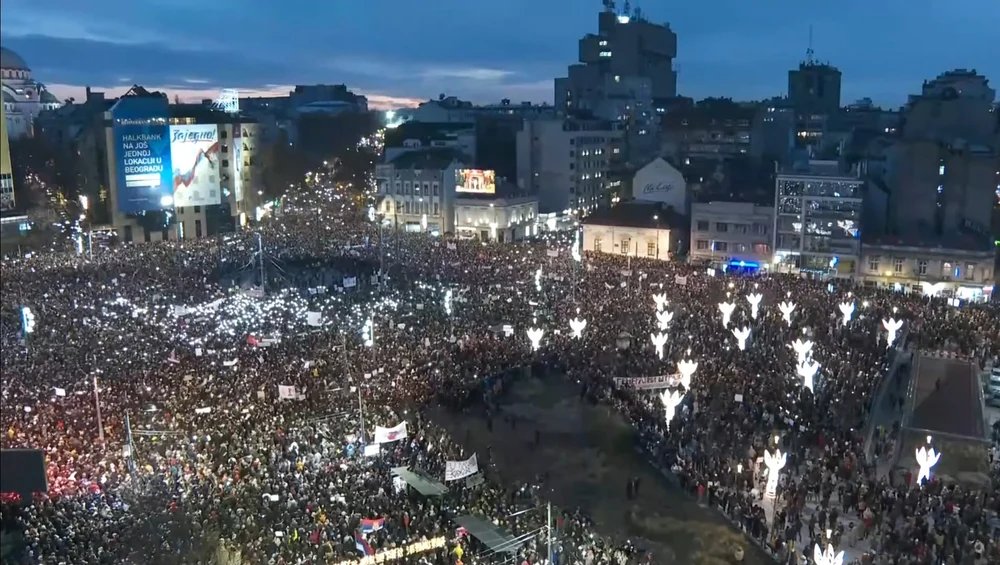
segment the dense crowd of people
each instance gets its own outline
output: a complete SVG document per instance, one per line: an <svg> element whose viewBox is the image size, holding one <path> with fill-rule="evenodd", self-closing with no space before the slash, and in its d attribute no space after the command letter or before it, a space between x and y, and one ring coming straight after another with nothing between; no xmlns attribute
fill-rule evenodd
<svg viewBox="0 0 1000 565"><path fill-rule="evenodd" d="M546 518L538 485L501 485L493 479L450 482L446 495L423 497L395 482L393 468L404 466L442 481L446 461L462 461L472 454L427 418L425 408L434 402L463 410L500 391L510 368L539 363L580 383L582 395L613 406L635 426L647 456L695 496L718 508L780 560L792 563L816 544L868 544L871 563L1000 563L995 517L1000 509L1000 474L994 460L988 489L973 489L952 481L904 482L879 474L877 461L866 453L864 431L877 390L905 341L912 348L954 351L981 363L1000 354L1000 314L994 306L952 307L936 299L782 276L714 276L688 265L592 255L573 261L566 238L500 245L380 230L362 215L288 206L283 215L248 233L210 241L129 245L101 251L91 259L56 253L3 261L1 326L2 352L2 447L42 448L46 456L49 491L26 506L8 498L3 507L5 524L23 532L23 563L210 563L218 559L219 547L245 564L339 563L410 547L409 563L492 563L502 559L456 525L457 515L481 515L523 540L517 559L531 563L546 560ZM655 562L657 558L596 534L583 512L559 510L555 542L558 563ZM621 377L671 375L682 358L699 365L669 428L658 395L622 384ZM775 501L763 497L762 453L778 448L789 455ZM803 387L789 343L799 338L813 341L812 358L822 366L812 391ZM665 293L672 316L662 360L645 337L656 331L652 294ZM407 436L369 451L375 426L392 427L405 421ZM906 336L887 349L884 318L903 319ZM738 304L729 328L722 327L719 302ZM35 314L34 332L24 335L20 313L25 305ZM732 327L752 329L746 351L737 348ZM856 303L854 319L842 325L837 304ZM269 281L263 294L246 288L260 270ZM536 352L525 335L532 326L546 331ZM745 296L763 294L759 317L752 317ZM568 330L571 317L588 320L579 340ZM789 323L777 309L783 300L796 305Z"/></svg>

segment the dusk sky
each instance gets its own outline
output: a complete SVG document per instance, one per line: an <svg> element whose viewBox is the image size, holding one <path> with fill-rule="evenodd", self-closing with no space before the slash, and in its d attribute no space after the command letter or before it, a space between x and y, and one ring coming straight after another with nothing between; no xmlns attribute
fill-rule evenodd
<svg viewBox="0 0 1000 565"><path fill-rule="evenodd" d="M237 88L250 94L284 94L293 84L339 83L368 96L372 107L412 104L445 93L483 103L504 99L552 102L552 78L563 75L577 56L577 41L583 34L596 31L600 0L213 0L2 0L0 44L21 54L39 79L59 97L81 97L84 84L116 94L134 83L189 99L213 98L220 88ZM846 0L840 1L752 0L646 1L635 2L652 22L668 22L678 35L678 93L698 98L714 95L753 100L785 93L788 71L804 58L811 23L817 59L837 65L843 73L843 102L867 96L884 106L898 106L926 80L952 68L974 68L1000 84L1000 0Z"/></svg>

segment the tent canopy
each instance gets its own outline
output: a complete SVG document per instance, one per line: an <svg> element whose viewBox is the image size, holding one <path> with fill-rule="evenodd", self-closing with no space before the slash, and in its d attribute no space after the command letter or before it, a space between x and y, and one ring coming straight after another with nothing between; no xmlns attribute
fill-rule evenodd
<svg viewBox="0 0 1000 565"><path fill-rule="evenodd" d="M465 515L456 517L455 522L466 529L468 533L487 546L489 550L498 553L514 553L527 540L518 540L508 533L502 530L490 521L474 515Z"/></svg>

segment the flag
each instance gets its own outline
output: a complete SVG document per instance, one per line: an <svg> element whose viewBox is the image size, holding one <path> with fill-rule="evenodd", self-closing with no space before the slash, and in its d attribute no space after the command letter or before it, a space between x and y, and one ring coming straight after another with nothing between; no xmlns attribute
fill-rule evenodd
<svg viewBox="0 0 1000 565"><path fill-rule="evenodd" d="M355 533L355 544L358 551L364 556L375 556L375 551L371 546L364 538L360 533Z"/></svg>
<svg viewBox="0 0 1000 565"><path fill-rule="evenodd" d="M471 457L463 461L446 461L445 477L445 481L450 481L462 479L478 472L477 454L473 454Z"/></svg>
<svg viewBox="0 0 1000 565"><path fill-rule="evenodd" d="M374 439L375 443L379 444L386 443L390 443L407 437L406 421L405 421L392 428L387 428L376 426L375 430Z"/></svg>
<svg viewBox="0 0 1000 565"><path fill-rule="evenodd" d="M247 343L251 346L256 347L258 346L260 342L257 337L252 334L251 334L247 336Z"/></svg>
<svg viewBox="0 0 1000 565"><path fill-rule="evenodd" d="M369 534L382 529L384 526L385 518L380 518L372 519L364 518L360 522L360 528L362 533Z"/></svg>

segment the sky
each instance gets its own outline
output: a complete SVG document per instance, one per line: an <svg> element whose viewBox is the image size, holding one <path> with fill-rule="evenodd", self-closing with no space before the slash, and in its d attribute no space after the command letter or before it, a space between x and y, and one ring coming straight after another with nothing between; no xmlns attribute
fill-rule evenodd
<svg viewBox="0 0 1000 565"><path fill-rule="evenodd" d="M596 30L601 0L52 0L4 0L0 5L0 44L22 55L38 79L58 96L82 98L85 84L117 95L135 83L192 101L215 97L221 88L236 88L246 95L282 95L296 84L341 83L368 97L371 108L410 106L443 93L485 104L502 99L552 103L553 80L577 59L578 39ZM788 71L804 59L811 25L816 58L842 69L844 104L867 96L884 107L899 106L927 80L948 69L973 68L1000 84L1000 0L850 0L828 1L778 0L634 0L649 21L669 24L678 36L678 93L691 97L726 96L745 101L785 94Z"/></svg>

